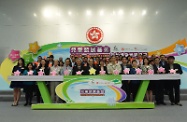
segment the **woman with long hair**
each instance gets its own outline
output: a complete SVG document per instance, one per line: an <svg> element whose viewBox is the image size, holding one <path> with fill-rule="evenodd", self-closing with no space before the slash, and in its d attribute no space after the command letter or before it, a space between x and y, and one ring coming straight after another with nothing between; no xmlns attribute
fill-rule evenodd
<svg viewBox="0 0 187 122"><path fill-rule="evenodd" d="M100 60L99 65L96 69L97 69L96 74L100 74L100 71L105 71L106 74L108 74L107 70L107 66L106 68L105 64L103 60Z"/></svg>
<svg viewBox="0 0 187 122"><path fill-rule="evenodd" d="M49 75L50 69L48 66L48 65L45 59L42 59L41 62L40 66L38 67L36 71L39 72L39 71L43 71L44 75ZM36 88L36 93L37 99L37 103L40 103L41 101L41 96L37 85ZM49 84L47 81L46 84L49 90Z"/></svg>
<svg viewBox="0 0 187 122"><path fill-rule="evenodd" d="M10 88L13 88L14 101L12 105L13 106L18 106L20 97L21 95L21 88L23 88L23 82L21 81L12 81L10 85ZM25 69L25 62L23 58L20 58L18 61L17 65L13 67L12 74L13 76L14 74L14 72L19 71L20 73L20 75L22 75Z"/></svg>
<svg viewBox="0 0 187 122"><path fill-rule="evenodd" d="M25 81L27 82L23 82L24 86L25 96L26 103L23 105L25 106L29 105L27 104L32 105L32 101L33 95L34 89L33 91L35 83L34 81ZM30 76L35 75L36 75L36 70L34 70L34 68L33 63L28 63L26 67L26 69L23 74L24 75Z"/></svg>
<svg viewBox="0 0 187 122"><path fill-rule="evenodd" d="M143 65L141 66L142 72L142 74L148 74L148 70L153 70L153 67L150 63L149 59L148 58L144 58L143 61ZM150 81L146 94L146 97L148 102L152 102L153 100L153 88L154 84L153 86L153 81Z"/></svg>

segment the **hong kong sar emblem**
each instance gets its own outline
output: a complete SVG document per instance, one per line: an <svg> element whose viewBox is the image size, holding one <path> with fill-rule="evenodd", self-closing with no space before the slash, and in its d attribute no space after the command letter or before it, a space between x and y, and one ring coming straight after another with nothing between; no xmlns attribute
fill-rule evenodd
<svg viewBox="0 0 187 122"><path fill-rule="evenodd" d="M102 41L104 36L103 32L100 28L96 27L92 27L89 29L88 30L86 34L86 37L89 42L93 44L97 44L101 42Z"/></svg>

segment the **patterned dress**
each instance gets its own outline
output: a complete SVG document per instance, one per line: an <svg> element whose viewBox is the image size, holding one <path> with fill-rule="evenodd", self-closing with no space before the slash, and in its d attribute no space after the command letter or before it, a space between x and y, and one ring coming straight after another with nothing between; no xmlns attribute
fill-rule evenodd
<svg viewBox="0 0 187 122"><path fill-rule="evenodd" d="M142 72L142 74L148 74L148 70L151 70L149 69L153 70L153 66L151 65L143 65L141 66Z"/></svg>
<svg viewBox="0 0 187 122"><path fill-rule="evenodd" d="M153 66L151 65L143 65L141 66L142 72L142 74L148 74L148 70L153 70ZM154 82L152 81L150 81L148 88L148 90L154 90Z"/></svg>

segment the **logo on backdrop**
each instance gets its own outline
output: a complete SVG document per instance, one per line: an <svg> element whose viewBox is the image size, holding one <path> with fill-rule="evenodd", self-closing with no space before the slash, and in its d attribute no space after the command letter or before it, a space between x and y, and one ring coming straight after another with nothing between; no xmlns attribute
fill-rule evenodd
<svg viewBox="0 0 187 122"><path fill-rule="evenodd" d="M89 29L88 30L86 34L86 37L89 42L93 44L97 44L101 42L103 40L103 36L104 36L103 32L100 28L96 27L92 27Z"/></svg>

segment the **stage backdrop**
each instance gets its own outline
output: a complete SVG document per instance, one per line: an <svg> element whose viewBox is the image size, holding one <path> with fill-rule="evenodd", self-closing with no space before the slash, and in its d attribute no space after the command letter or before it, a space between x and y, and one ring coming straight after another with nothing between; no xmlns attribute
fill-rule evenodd
<svg viewBox="0 0 187 122"><path fill-rule="evenodd" d="M10 81L7 80L8 76L11 75L11 72L14 65L16 65L18 57L22 57L24 58L26 62L36 61L38 56L46 57L53 54L56 60L60 57L64 57L62 58L64 59L71 56L69 55L94 55L105 56L114 54L119 55L125 55L123 56L130 55L135 56L139 53L145 54L151 56L152 54L159 55L163 54L167 56L171 55L176 57L176 62L180 64L182 67L184 73L181 77L182 81L181 89L187 89L187 84L186 80L187 72L187 57L186 59L187 53L187 46L186 39L181 39L183 40L179 40L167 47L162 49L159 49L159 47L152 47L144 45L124 44L124 43L102 44L103 45L98 44L96 45L88 43L70 42L61 42L49 44L41 46L36 42L29 43L25 50L14 49L10 50L10 54L7 57L2 63L0 69L0 90L10 90L9 87Z"/></svg>

